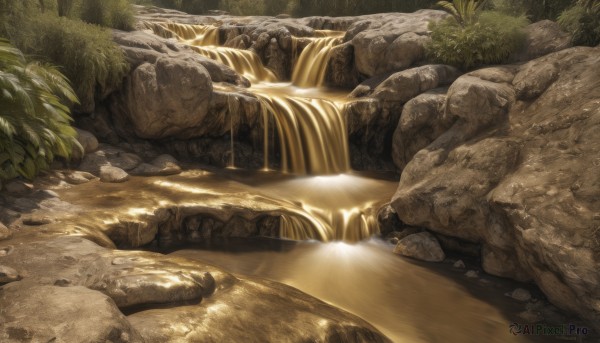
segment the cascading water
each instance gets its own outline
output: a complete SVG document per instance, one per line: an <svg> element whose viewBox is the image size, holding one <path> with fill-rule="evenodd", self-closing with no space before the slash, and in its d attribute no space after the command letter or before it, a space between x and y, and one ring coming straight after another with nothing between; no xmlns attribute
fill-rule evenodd
<svg viewBox="0 0 600 343"><path fill-rule="evenodd" d="M512 284L499 292L483 285L483 279L474 281L467 288L463 271L454 270L451 276L442 264L428 268L391 256L391 246L376 240L364 240L378 231L377 210L385 200L391 198L398 182L358 176L350 171L345 118L341 110L347 94L339 94L322 87L324 76L331 50L339 40L339 33L318 31L296 60L291 84L278 82L253 52L218 47L216 28L168 24L163 23L152 28L157 34L182 41L201 54L230 66L254 82L250 90L262 104L264 172L256 172L221 170L217 173L194 171L168 182L158 181L150 187L139 187L145 192L156 191L139 197L139 202L151 201L153 194L168 194L177 199L192 199L185 206L227 209L232 206L277 216L280 236L306 242L294 242L293 247L263 251L244 238L242 250L233 252L210 248L219 241L207 242L209 250L179 250L175 255L210 263L239 274L255 276L285 283L368 320L395 342L425 343L430 342L550 342L546 336L538 340L510 334L506 324L521 316L522 309L511 305L497 306L492 303L504 301L504 293L515 288ZM277 137L282 174L269 169L269 159L276 158L272 140ZM231 120L231 167L235 164L233 144L235 128ZM237 112L238 104L231 95L228 105L229 113ZM293 39L292 49L297 48L298 41ZM225 244L231 244L236 239L227 239ZM286 246L292 242L276 241ZM344 243L362 241L355 244Z"/></svg>
<svg viewBox="0 0 600 343"><path fill-rule="evenodd" d="M340 40L342 33L334 31L315 31L315 36L303 50L293 67L292 83L278 83L274 74L263 65L258 55L251 51L228 48L218 46L218 28L213 26L189 25L170 23L146 23L146 27L162 37L175 38L200 54L229 66L249 79L253 84L250 90L259 100L263 109L264 143L264 170L269 168L269 117L272 117L278 138L281 171L285 173L321 177L341 178L350 182L359 182L360 178L348 179L337 175L350 172L349 152L346 122L341 110L346 94L336 94L332 96L324 89L310 90L310 88L322 87L331 50ZM372 208L376 205L372 199L366 200L359 206L348 204L344 208L334 199L327 205L313 203L305 198L299 204L290 204L290 210L294 215L282 215L280 222L281 237L299 240L308 239L317 239L322 241L341 240L357 241L369 237L378 231L377 223ZM232 126L232 154L230 167L234 167L233 130ZM326 182L313 192L318 192L330 186ZM310 182L314 177L302 178L304 183Z"/></svg>
<svg viewBox="0 0 600 343"><path fill-rule="evenodd" d="M318 87L323 86L327 66L333 47L339 43L341 35L341 32L337 35L328 36L321 38L313 38L311 43L307 45L299 57L292 74L292 82L295 86L307 88L310 87Z"/></svg>

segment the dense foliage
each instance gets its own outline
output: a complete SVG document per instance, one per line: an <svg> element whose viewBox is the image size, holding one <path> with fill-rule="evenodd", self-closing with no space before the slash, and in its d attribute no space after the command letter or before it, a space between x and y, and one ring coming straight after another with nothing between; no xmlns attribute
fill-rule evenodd
<svg viewBox="0 0 600 343"><path fill-rule="evenodd" d="M33 6L29 6L25 3L22 7L12 9L17 11L6 17L6 25L0 28L0 36L6 36L20 49L28 54L60 67L66 76L70 79L81 102L81 110L86 112L92 110L96 93L117 87L121 82L128 70L128 66L121 50L113 43L110 31L101 27L65 17L60 17L48 11L41 13Z"/></svg>
<svg viewBox="0 0 600 343"><path fill-rule="evenodd" d="M7 40L0 39L0 109L0 180L11 179L20 176L31 179L40 171L48 168L55 156L69 157L74 146L81 148L74 137L76 133L70 124L70 110L63 102L75 102L77 99L67 80L56 68L35 62L28 63L20 51L9 44Z"/></svg>
<svg viewBox="0 0 600 343"><path fill-rule="evenodd" d="M470 24L463 26L453 18L429 25L432 31L431 40L427 47L428 58L436 62L453 65L465 70L482 65L500 63L509 58L511 54L521 47L525 39L523 28L527 25L527 20L523 17L515 17L492 11L484 11L478 16L478 20Z"/></svg>
<svg viewBox="0 0 600 343"><path fill-rule="evenodd" d="M600 0L580 0L572 7L564 11L560 16L558 21L562 28L573 34L573 43L576 45L580 45L595 46L600 44Z"/></svg>
<svg viewBox="0 0 600 343"><path fill-rule="evenodd" d="M133 29L134 15L128 0L83 0L80 5L79 11L79 15L81 19L89 23L96 24L102 26L115 28L121 30L126 30L128 31Z"/></svg>
<svg viewBox="0 0 600 343"><path fill-rule="evenodd" d="M574 0L496 0L492 0L490 6L493 9L500 12L514 16L518 16L525 15L530 21L535 22L544 19L556 20L561 13L563 11L573 4Z"/></svg>

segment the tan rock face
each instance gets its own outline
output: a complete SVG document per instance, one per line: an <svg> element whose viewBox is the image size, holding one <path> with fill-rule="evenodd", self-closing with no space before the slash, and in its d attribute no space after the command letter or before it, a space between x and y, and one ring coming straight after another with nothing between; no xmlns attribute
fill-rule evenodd
<svg viewBox="0 0 600 343"><path fill-rule="evenodd" d="M600 68L600 48L571 48L532 61L524 65L483 69L459 78L448 90L444 113L459 118L450 128L417 153L404 170L392 205L404 223L426 227L436 232L483 244L483 267L488 273L522 280L533 279L553 303L588 318L592 323L600 323L600 273L600 213L600 159ZM404 128L411 123L403 122Z"/></svg>
<svg viewBox="0 0 600 343"><path fill-rule="evenodd" d="M126 82L123 99L124 105L136 135L141 138L158 139L176 135L183 130L199 126L208 112L208 107L212 91L212 83L209 75L205 68L197 64L165 56L158 59L155 64L145 63L136 68Z"/></svg>
<svg viewBox="0 0 600 343"><path fill-rule="evenodd" d="M0 339L7 343L28 341L43 342L55 341L60 342L111 342L120 343L143 342L142 338L119 310L111 299L102 294L80 286L74 287L38 286L27 288L20 287L17 283L4 287L0 294L0 301L2 308L0 315Z"/></svg>
<svg viewBox="0 0 600 343"><path fill-rule="evenodd" d="M446 16L445 12L433 10L423 10L408 14L389 14L385 17L375 20L359 21L350 27L344 40L351 40L354 47L354 54L357 70L368 77L408 68L415 62L423 59L425 54L425 45L429 38L428 25L430 21L440 20Z"/></svg>

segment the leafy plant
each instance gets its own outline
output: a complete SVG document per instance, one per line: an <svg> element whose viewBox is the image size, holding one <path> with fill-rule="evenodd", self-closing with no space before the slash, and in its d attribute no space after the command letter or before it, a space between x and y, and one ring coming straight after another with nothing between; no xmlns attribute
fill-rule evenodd
<svg viewBox="0 0 600 343"><path fill-rule="evenodd" d="M78 111L87 112L93 111L96 95L102 96L111 90L118 87L128 71L129 67L120 48L114 44L109 30L77 20L57 16L50 13L20 18L19 22L23 25L12 24L9 35L17 47L28 54L38 56L54 64L62 67L65 74L73 84L81 103Z"/></svg>
<svg viewBox="0 0 600 343"><path fill-rule="evenodd" d="M71 126L70 109L63 102L76 102L77 99L67 79L54 67L34 62L28 63L21 52L4 39L0 39L0 109L0 180L6 180L21 176L31 180L42 170L46 169L57 155L68 159L74 146L82 149L75 138L76 132Z"/></svg>
<svg viewBox="0 0 600 343"><path fill-rule="evenodd" d="M578 45L595 46L600 44L600 0L579 0L576 4L562 13L559 17L558 22L564 30L570 32L573 36L573 44Z"/></svg>
<svg viewBox="0 0 600 343"><path fill-rule="evenodd" d="M473 24L475 21L478 13L489 0L453 0L452 2L448 1L441 1L437 2L437 6L441 7L453 16L457 23L463 27Z"/></svg>
<svg viewBox="0 0 600 343"><path fill-rule="evenodd" d="M492 11L482 11L476 23L464 26L459 25L455 20L449 19L436 23L431 23L430 28L432 32L430 42L427 46L427 54L430 59L436 62L453 65L465 70L482 65L500 63L506 60L521 47L525 39L524 28L528 21L523 17L514 17Z"/></svg>

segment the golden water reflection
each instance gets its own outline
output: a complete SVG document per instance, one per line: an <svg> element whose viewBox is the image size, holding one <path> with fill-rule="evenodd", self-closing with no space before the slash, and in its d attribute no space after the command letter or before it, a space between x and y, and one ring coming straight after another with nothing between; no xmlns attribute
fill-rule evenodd
<svg viewBox="0 0 600 343"><path fill-rule="evenodd" d="M206 250L189 249L177 251L174 255L202 261L235 273L260 277L287 284L318 298L348 311L368 321L396 343L454 343L559 342L548 337L538 337L514 336L509 333L509 324L518 320L518 313L523 306L510 301L502 293L489 286L481 287L471 280L475 285L467 290L462 272L444 272L433 264L422 265L414 264L391 253L392 246L380 241L373 240L356 244L340 243L303 242L283 249L248 249L248 242L243 242L243 248L239 250L222 249Z"/></svg>

